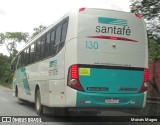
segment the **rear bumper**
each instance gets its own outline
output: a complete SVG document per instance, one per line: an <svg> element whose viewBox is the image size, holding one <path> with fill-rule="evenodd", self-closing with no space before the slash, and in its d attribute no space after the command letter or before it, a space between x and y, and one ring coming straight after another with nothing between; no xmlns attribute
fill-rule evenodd
<svg viewBox="0 0 160 125"><path fill-rule="evenodd" d="M100 107L113 108L143 108L145 105L146 101L145 97L146 99L146 91L145 93L133 94L104 94L92 93L88 93L77 91L77 94L76 107L98 107L96 108ZM106 99L111 99L120 101L117 103L110 103L106 102Z"/></svg>

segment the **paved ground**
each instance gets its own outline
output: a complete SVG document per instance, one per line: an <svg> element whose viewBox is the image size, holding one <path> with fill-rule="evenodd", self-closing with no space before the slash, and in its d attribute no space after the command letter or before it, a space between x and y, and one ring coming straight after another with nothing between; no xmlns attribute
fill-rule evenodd
<svg viewBox="0 0 160 125"><path fill-rule="evenodd" d="M13 96L13 94L12 90L5 88L1 86L0 87L0 116L37 116L35 112L34 105L34 104L19 105L17 102L17 98ZM29 123L29 124L38 125L40 124L45 125L55 124L58 125L70 125L74 124L76 123L75 122L66 122L66 118L65 117L61 117L59 120L59 117L47 116L42 116L42 119L46 119L44 120L49 121L51 122L35 123ZM120 117L111 117L114 121L114 118L121 118L120 116L131 116L136 117L137 115L129 112L127 113L122 111L124 110L119 111L115 110L107 110L109 111L104 111L100 114L97 116L118 116ZM156 125L154 124L160 124L158 123L146 123L142 122L130 123L125 122L123 123L117 122L119 123L111 122L107 122L107 123L100 120L99 122L76 122L77 123L75 124L81 125L85 125L83 124L90 125L96 124L100 125L104 125L108 124L108 125L112 124L116 124L120 125L121 124L125 125L132 124L140 124L138 125L146 124L144 125L150 124ZM0 125L4 125L6 124L11 125L11 123L4 123L0 122ZM22 123L12 123L12 125L22 124ZM76 117L78 113L73 113L72 116L76 115ZM78 118L82 119L80 118L84 119L84 117L78 117ZM91 117L92 119L97 118L95 117ZM126 117L122 117L122 120L124 118ZM28 124L28 123L25 124L29 125Z"/></svg>

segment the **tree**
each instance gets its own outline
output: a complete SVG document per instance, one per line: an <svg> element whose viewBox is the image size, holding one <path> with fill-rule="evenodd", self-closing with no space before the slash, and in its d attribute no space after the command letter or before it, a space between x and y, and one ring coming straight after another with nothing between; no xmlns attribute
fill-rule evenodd
<svg viewBox="0 0 160 125"><path fill-rule="evenodd" d="M10 64L8 60L9 60L9 57L2 54L0 54L0 84L1 82L4 83L8 83L12 81L12 72L10 72Z"/></svg>
<svg viewBox="0 0 160 125"><path fill-rule="evenodd" d="M33 28L34 32L31 37L32 39L34 37L41 32L46 29L46 26L42 25L38 25L40 26L34 28L34 30Z"/></svg>
<svg viewBox="0 0 160 125"><path fill-rule="evenodd" d="M29 33L28 35L28 33L18 32L7 32L5 33L0 33L0 44L4 44L5 45L8 52L10 56L13 54L16 49L17 43L19 43L23 41L23 42L27 42L28 40Z"/></svg>
<svg viewBox="0 0 160 125"><path fill-rule="evenodd" d="M13 76L13 72L10 71L10 66L11 60L15 57L18 52L16 49L17 43L21 42L24 41L22 42L27 42L28 38L28 33L18 32L7 32L5 33L0 33L0 44L4 44L5 45L8 52L10 56L9 57L7 56L2 55L4 54L0 54L0 81L3 83L11 83Z"/></svg>
<svg viewBox="0 0 160 125"><path fill-rule="evenodd" d="M131 2L131 12L138 13L140 13L145 20L147 24L147 28L149 37L155 37L153 38L159 37L160 31L160 1L158 0L130 0Z"/></svg>
<svg viewBox="0 0 160 125"><path fill-rule="evenodd" d="M4 56L3 54L0 54L0 82L5 83L11 83L13 76L14 73L10 71L10 66L11 60L15 57L18 52L16 49L18 43L23 42L27 42L29 38L29 34L24 32L8 32L4 33L0 33L0 45L5 45L7 50L9 54L9 58L8 56ZM35 31L32 35L32 37L33 37L39 33L39 32L43 31L46 27L42 25L41 24L38 28L34 28L34 32Z"/></svg>
<svg viewBox="0 0 160 125"><path fill-rule="evenodd" d="M140 13L144 19L147 25L148 37L149 60L152 61L156 61L160 60L160 29L160 1L158 0L130 0L131 2L131 12L138 13Z"/></svg>
<svg viewBox="0 0 160 125"><path fill-rule="evenodd" d="M148 45L149 53L149 61L156 61L160 60L160 36L157 40L151 39L153 38L148 38L148 43L149 47Z"/></svg>

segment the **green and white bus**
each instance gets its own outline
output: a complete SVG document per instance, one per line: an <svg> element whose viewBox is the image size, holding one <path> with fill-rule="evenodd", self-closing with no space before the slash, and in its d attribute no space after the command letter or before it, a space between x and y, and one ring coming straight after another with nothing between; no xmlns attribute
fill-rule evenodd
<svg viewBox="0 0 160 125"><path fill-rule="evenodd" d="M11 66L15 70L15 74L13 82L13 88L15 92L15 96L20 100L26 100L30 102L34 102L35 104L37 114L43 114L43 107L61 108L85 110L88 111L89 109L96 110L103 110L106 108L141 108L145 107L146 101L146 95L148 76L148 45L145 24L138 13L136 14L118 11L88 8L79 8L81 9L74 10L65 15L53 25L52 25L32 39L21 49L16 58L12 61Z"/></svg>

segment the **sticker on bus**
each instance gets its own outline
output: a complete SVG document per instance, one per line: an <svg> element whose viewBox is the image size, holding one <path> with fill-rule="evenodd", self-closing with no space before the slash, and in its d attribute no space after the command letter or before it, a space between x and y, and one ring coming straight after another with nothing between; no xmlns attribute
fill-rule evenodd
<svg viewBox="0 0 160 125"><path fill-rule="evenodd" d="M90 68L80 68L80 75L83 76L90 76Z"/></svg>

